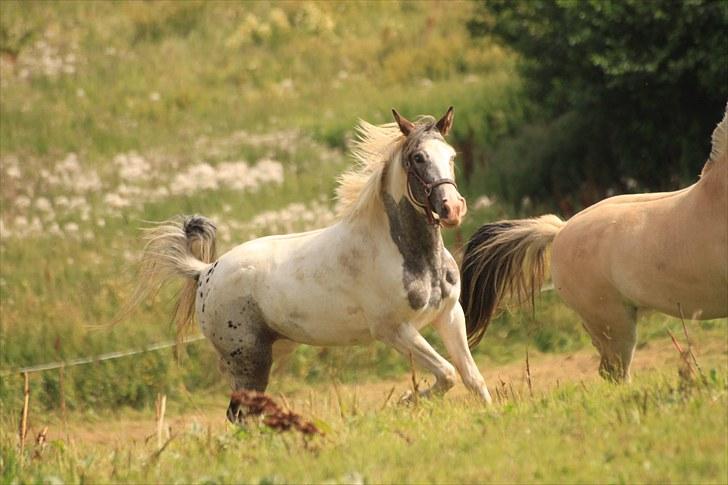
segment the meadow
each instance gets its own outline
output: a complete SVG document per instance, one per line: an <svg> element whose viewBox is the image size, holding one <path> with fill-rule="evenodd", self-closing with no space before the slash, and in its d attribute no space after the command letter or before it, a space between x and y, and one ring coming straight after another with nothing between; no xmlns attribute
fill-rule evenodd
<svg viewBox="0 0 728 485"><path fill-rule="evenodd" d="M220 253L252 237L321 227L333 221L335 177L353 163L346 152L357 119L388 123L392 106L407 116L442 114L449 104L456 106L452 143L458 150L459 183L471 206L461 230L445 234L448 245L455 251L480 223L520 214L494 197L500 182L487 175L498 140L516 127L525 109L514 55L488 38L470 38L465 25L475 7L468 2L338 3L82 2L2 2L0 28L0 370L144 346L175 337L168 320L175 288L166 289L116 326L110 324L131 294L144 223L182 214L201 213L217 222ZM69 481L387 481L724 481L726 477L726 348L707 344L726 341L726 320L691 325L691 332L711 350L704 355L705 383L685 383L678 375L679 362L645 371L631 387L616 387L590 378L586 387L563 379L528 396L520 379L519 393L486 410L464 396L404 407L384 401L391 382L401 392L410 370L406 360L382 345L348 349L300 348L272 386L272 393L289 395L293 409L321 420L328 433L308 444L294 435L279 435L256 425L242 430L221 424L228 391L207 342L190 343L176 360L170 349L66 370L63 398L69 415L61 417L59 373L47 372L31 376L31 431L50 425L53 439L36 458L31 446L22 457L15 446L22 382L17 375L0 376L1 474L4 482ZM594 354L576 316L547 291L533 312L518 309L498 317L475 354L491 387L499 385L486 369L521 365L526 348L539 355ZM59 430L86 422L106 430L147 419L160 392L168 396L171 413L186 415L205 408L215 412L210 428L187 422L165 452L151 460L155 446L140 440L104 445ZM652 314L640 326L640 349L659 343L673 353L665 331L682 332L681 322ZM614 429L603 442L601 429ZM332 393L338 385L343 393L338 400Z"/></svg>

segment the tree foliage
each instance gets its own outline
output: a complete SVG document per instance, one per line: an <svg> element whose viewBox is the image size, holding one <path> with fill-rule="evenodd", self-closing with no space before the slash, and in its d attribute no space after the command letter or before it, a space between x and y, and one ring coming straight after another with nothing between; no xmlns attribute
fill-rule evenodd
<svg viewBox="0 0 728 485"><path fill-rule="evenodd" d="M577 196L577 204L590 203L613 190L648 189L670 189L696 177L709 152L710 133L722 114L728 95L728 2L713 0L584 0L580 1L536 0L526 1L486 0L468 26L473 36L493 36L520 54L520 67L532 108L531 125L498 152L499 158L492 168L500 178L500 190L513 202L527 196L543 200L554 197L563 204Z"/></svg>

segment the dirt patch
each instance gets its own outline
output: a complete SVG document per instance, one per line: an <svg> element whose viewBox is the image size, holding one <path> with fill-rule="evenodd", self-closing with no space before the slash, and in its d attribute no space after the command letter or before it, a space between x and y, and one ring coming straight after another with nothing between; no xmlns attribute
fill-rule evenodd
<svg viewBox="0 0 728 485"><path fill-rule="evenodd" d="M287 408L309 418L321 418L325 421L348 415L373 412L396 403L399 398L412 387L410 374L396 379L357 384L340 384L330 383L314 385L295 391L288 389L285 380L272 386L270 393ZM59 422L50 424L49 439L64 438L68 441L102 444L108 446L135 443L143 444L155 436L156 424L151 410L116 419L94 419L94 422L71 420L65 427ZM600 379L597 373L599 359L595 349L588 348L569 354L543 354L533 351L529 356L532 390L535 394L542 393L569 382L590 382ZM191 396L186 412L168 412L166 425L173 432L196 427L209 433L220 432L229 427L226 418L227 394L201 397ZM632 369L633 380L656 369L674 369L676 374L680 366L680 357L669 338L649 341L636 351ZM525 359L496 367L486 360L478 361L479 366L493 395L497 387L505 388L508 392L524 396L528 393ZM728 367L728 344L725 331L696 332L694 350L703 369ZM446 400L473 399L461 383L446 395ZM417 373L421 389L432 383L432 377Z"/></svg>

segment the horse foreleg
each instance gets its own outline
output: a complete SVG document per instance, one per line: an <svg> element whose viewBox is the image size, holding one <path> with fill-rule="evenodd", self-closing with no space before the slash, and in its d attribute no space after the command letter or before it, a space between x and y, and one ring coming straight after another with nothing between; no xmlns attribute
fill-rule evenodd
<svg viewBox="0 0 728 485"><path fill-rule="evenodd" d="M397 325L380 325L372 329L372 335L377 339L391 346L401 353L405 358L413 360L416 365L432 373L437 381L429 388L419 392L424 397L434 394L442 394L449 390L454 385L456 378L456 371L452 364L439 355L414 327L407 323Z"/></svg>
<svg viewBox="0 0 728 485"><path fill-rule="evenodd" d="M466 387L488 403L493 402L485 382L479 370L472 357L467 341L465 321L463 310L459 302L456 302L452 309L443 313L441 317L434 321L433 325L440 336L448 352Z"/></svg>

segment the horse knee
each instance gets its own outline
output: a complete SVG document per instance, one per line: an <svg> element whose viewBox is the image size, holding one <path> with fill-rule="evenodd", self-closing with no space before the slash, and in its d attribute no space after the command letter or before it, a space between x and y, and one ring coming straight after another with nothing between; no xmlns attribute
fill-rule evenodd
<svg viewBox="0 0 728 485"><path fill-rule="evenodd" d="M457 373L454 367L448 367L450 368L445 368L441 374L437 375L437 379L436 384L439 390L442 392L448 391L450 389L454 386L457 380Z"/></svg>

